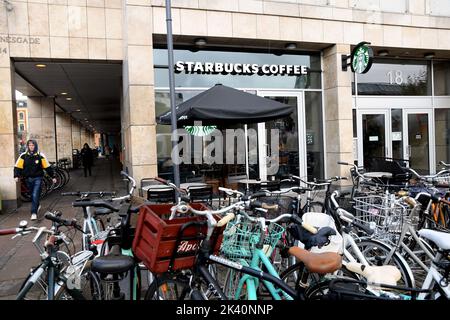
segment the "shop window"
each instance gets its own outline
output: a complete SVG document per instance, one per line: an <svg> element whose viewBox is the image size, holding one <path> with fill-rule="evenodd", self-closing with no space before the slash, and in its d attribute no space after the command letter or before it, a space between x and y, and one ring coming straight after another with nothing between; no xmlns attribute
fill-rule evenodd
<svg viewBox="0 0 450 320"><path fill-rule="evenodd" d="M441 161L448 163L450 162L450 108L446 108L444 109L435 109L435 138L436 160L438 164Z"/></svg>
<svg viewBox="0 0 450 320"><path fill-rule="evenodd" d="M381 59L375 61L370 70L365 74L357 74L358 95L376 95L399 96L431 96L431 80L430 63L426 61L394 60ZM352 86L352 94L355 94L355 85L353 81Z"/></svg>
<svg viewBox="0 0 450 320"><path fill-rule="evenodd" d="M305 109L306 131L307 161L308 165L307 166L308 179L311 180L314 178L324 178L324 167L323 128L322 99L322 92L305 91Z"/></svg>
<svg viewBox="0 0 450 320"><path fill-rule="evenodd" d="M23 112L19 112L19 120L24 120L24 116Z"/></svg>
<svg viewBox="0 0 450 320"><path fill-rule="evenodd" d="M450 96L450 63L448 62L433 62L434 80L434 94L438 96L441 96L446 95Z"/></svg>
<svg viewBox="0 0 450 320"><path fill-rule="evenodd" d="M24 124L19 124L19 130L20 132L25 131L25 129Z"/></svg>

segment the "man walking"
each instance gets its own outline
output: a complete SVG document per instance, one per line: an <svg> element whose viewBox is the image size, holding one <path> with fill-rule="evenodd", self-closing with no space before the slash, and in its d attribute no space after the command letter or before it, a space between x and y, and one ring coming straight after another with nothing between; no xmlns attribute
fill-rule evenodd
<svg viewBox="0 0 450 320"><path fill-rule="evenodd" d="M44 154L38 151L38 143L34 140L28 140L26 145L27 145L26 151L19 156L14 168L14 177L16 182L19 182L19 178L23 178L28 188L32 198L31 215L31 220L37 220L37 215L40 205L39 205L41 189L41 185L44 174L44 170L52 177L53 183L56 183L53 169L48 162Z"/></svg>

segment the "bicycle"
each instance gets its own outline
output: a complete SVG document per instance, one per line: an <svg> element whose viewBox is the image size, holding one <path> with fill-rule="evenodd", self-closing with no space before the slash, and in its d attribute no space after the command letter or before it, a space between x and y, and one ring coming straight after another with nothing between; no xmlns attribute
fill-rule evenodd
<svg viewBox="0 0 450 320"><path fill-rule="evenodd" d="M91 272L88 267L88 262L92 256L92 252L83 250L71 255L59 249L62 244L68 245L69 239L65 234L59 230L62 226L71 227L77 230L82 231L81 227L77 224L76 220L67 220L60 218L61 213L54 213L46 212L45 218L52 221L52 226L50 230L45 227L27 227L27 221L21 221L20 226L16 228L0 230L0 235L8 235L23 236L32 232L37 232L32 241L38 251L42 261L37 267L32 268L30 273L21 286L16 298L16 300L30 299L36 300L44 296L49 300L60 299L68 299L85 300L87 295L91 299L95 299L99 297L100 293L100 289ZM41 244L46 237L44 245Z"/></svg>

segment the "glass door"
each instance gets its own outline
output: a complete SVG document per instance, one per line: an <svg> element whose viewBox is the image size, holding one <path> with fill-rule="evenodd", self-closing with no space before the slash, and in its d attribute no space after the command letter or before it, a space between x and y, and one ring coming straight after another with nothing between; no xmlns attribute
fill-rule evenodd
<svg viewBox="0 0 450 320"><path fill-rule="evenodd" d="M363 137L358 140L358 162L360 166L363 165L367 170L371 170L372 164L372 160L381 158L392 157L391 152L391 138L390 133L391 121L388 110L358 110L358 123L357 127L358 133L358 137Z"/></svg>
<svg viewBox="0 0 450 320"><path fill-rule="evenodd" d="M260 180L269 180L273 179L280 180L288 177L290 173L307 179L306 139L305 118L303 93L286 93L280 92L258 91L259 95L269 99L275 100L281 103L296 107L294 112L290 115L286 117L258 124L258 136L260 144L259 156L260 162Z"/></svg>
<svg viewBox="0 0 450 320"><path fill-rule="evenodd" d="M430 151L430 137L432 137L431 127L432 113L430 110L409 110L405 109L403 118L404 136L404 158L409 161L409 166L415 170L420 174L428 174L435 171L433 158L435 153Z"/></svg>

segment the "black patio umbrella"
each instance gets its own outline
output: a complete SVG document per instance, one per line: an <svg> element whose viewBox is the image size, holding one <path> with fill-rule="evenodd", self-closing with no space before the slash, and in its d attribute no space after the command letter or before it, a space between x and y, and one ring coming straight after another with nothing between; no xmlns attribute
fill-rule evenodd
<svg viewBox="0 0 450 320"><path fill-rule="evenodd" d="M246 124L264 122L288 116L294 111L294 107L272 100L219 84L178 105L176 109L177 122L179 126L192 125L197 121L201 121L203 125L221 125L241 123ZM171 124L171 112L168 111L157 118L157 122L161 124Z"/></svg>

